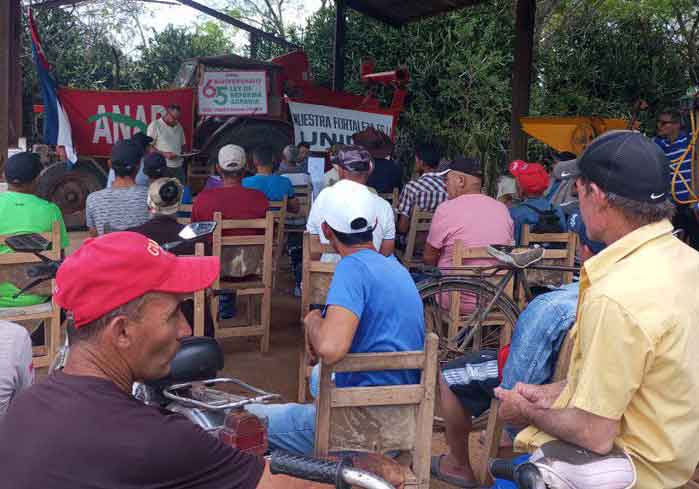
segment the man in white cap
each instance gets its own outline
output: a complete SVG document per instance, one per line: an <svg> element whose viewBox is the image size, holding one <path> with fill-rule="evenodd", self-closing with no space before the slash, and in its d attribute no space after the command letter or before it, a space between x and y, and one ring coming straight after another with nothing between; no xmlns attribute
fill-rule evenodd
<svg viewBox="0 0 699 489"><path fill-rule="evenodd" d="M377 221L373 197L369 192L358 192L352 187L336 185L325 190L327 202L322 225L322 232L342 258L338 264L334 274L323 313L318 310L311 311L305 318L306 342L308 353L314 363L321 359L324 365L331 365L341 360L349 353L394 352L421 350L424 345L424 319L422 302L408 271L392 256L387 257L377 252L371 238ZM315 422L315 406L311 404L255 405L246 407L250 412L267 417L269 421L269 441L271 449L281 449L309 455L313 452ZM411 370L338 373L335 378L336 387L396 385L420 383L419 371Z"/></svg>

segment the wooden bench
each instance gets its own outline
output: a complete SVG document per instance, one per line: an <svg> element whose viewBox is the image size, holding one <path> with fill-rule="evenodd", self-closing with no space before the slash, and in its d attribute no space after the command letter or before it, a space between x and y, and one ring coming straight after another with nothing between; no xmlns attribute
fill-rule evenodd
<svg viewBox="0 0 699 489"><path fill-rule="evenodd" d="M395 451L409 452L412 477L405 484L420 489L429 489L432 428L432 423L434 407L438 341L437 336L430 332L426 338L424 351L380 353L350 354L332 366L321 365L319 396L317 402L315 442L315 456L326 457L330 451L366 451L384 454ZM358 372L413 369L422 371L420 384L391 386L336 388L331 379L332 375L341 372Z"/></svg>
<svg viewBox="0 0 699 489"><path fill-rule="evenodd" d="M269 349L271 313L272 275L273 246L274 238L274 214L268 211L265 218L242 220L223 220L220 212L214 213L214 220L218 223L213 236L213 255L221 258L223 247L262 247L261 275L253 274L249 277L244 277L240 280L226 281L223 288L236 291L236 297L245 297L247 301L247 321L243 324L237 324L231 327L224 327L223 322L218 319L219 301L218 295L214 297L211 302L216 337L236 337L257 336L261 337L261 352L266 353ZM233 229L239 229L262 230L264 234L238 236L225 236L224 231ZM261 298L259 315L255 315L254 298ZM222 289L220 275L214 284L213 289Z"/></svg>
<svg viewBox="0 0 699 489"><path fill-rule="evenodd" d="M60 308L52 298L49 302L25 307L16 307L0 308L0 320L23 323L29 321L36 323L43 320L45 331L45 346L33 347L34 366L38 368L50 366L60 346L61 340L61 333ZM0 254L0 282L10 282L21 288L31 280L26 274L28 268L35 264L40 263L40 259L30 253L14 253ZM59 221L54 221L51 232L40 234L52 242L51 249L42 254L53 260L61 260L61 238L60 225ZM55 287L55 279L50 282L45 282L27 293L51 296ZM1 235L0 244L4 244L9 235Z"/></svg>

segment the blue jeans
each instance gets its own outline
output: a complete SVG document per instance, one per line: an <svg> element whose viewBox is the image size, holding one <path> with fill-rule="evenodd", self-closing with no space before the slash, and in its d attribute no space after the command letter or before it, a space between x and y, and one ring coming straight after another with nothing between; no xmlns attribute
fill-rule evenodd
<svg viewBox="0 0 699 489"><path fill-rule="evenodd" d="M285 404L248 404L245 409L256 416L268 418L268 426L269 447L273 450L283 450L294 453L306 455L312 455L314 450L315 426L316 409L314 403L308 404L289 403ZM319 366L315 365L310 378L310 390L313 397L317 398L319 379Z"/></svg>

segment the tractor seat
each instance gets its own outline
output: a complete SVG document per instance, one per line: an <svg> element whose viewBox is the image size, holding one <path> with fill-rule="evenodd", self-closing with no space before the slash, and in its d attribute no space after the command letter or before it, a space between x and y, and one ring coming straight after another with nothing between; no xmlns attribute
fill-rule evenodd
<svg viewBox="0 0 699 489"><path fill-rule="evenodd" d="M189 337L182 339L180 348L171 362L171 371L167 377L147 383L148 386L161 389L174 384L212 379L217 377L219 371L223 369L224 365L223 353L218 343L214 338L204 337Z"/></svg>

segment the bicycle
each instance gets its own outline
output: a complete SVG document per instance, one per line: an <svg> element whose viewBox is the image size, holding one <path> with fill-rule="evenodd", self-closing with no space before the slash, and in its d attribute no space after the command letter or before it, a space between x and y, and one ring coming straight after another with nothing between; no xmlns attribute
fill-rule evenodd
<svg viewBox="0 0 699 489"><path fill-rule="evenodd" d="M560 265L540 264L545 252L542 247L524 249L501 245L487 246L487 252L497 263L481 266L459 266L439 269L435 267L416 267L418 271L430 277L416 284L424 305L426 329L435 332L440 338L440 361L461 356L466 349L499 348L503 333L508 334L512 330L521 311L517 304L520 289L524 291L524 296L528 302L534 297L525 272L531 270L577 273L580 268ZM506 290L509 284L513 284L513 297L508 296Z"/></svg>

